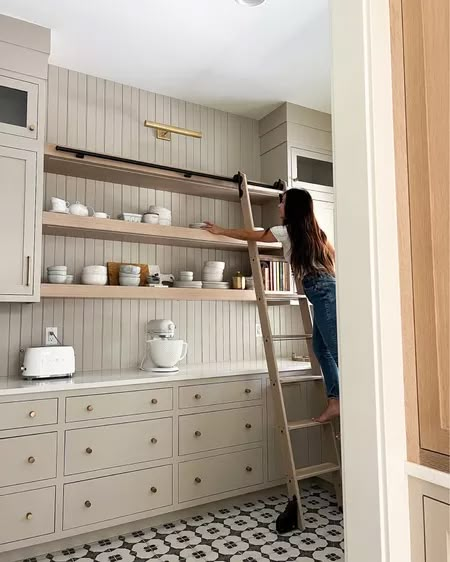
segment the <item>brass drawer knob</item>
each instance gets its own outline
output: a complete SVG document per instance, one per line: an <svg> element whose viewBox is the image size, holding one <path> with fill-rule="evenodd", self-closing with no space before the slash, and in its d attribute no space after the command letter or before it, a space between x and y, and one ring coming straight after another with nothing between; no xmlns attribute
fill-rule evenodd
<svg viewBox="0 0 450 562"><path fill-rule="evenodd" d="M30 512L26 513L26 516L25 516L27 520L31 520L33 516L34 515Z"/></svg>
<svg viewBox="0 0 450 562"><path fill-rule="evenodd" d="M247 429L251 429L252 427L253 426L249 423L246 423L245 426Z"/></svg>
<svg viewBox="0 0 450 562"><path fill-rule="evenodd" d="M246 469L247 472L252 472L252 467L251 466L247 466Z"/></svg>
<svg viewBox="0 0 450 562"><path fill-rule="evenodd" d="M152 437L150 441L152 444L156 444L157 442L157 438L153 437L153 439Z"/></svg>
<svg viewBox="0 0 450 562"><path fill-rule="evenodd" d="M92 505L92 503L88 500L87 499L84 503L84 505L88 508L90 508Z"/></svg>
<svg viewBox="0 0 450 562"><path fill-rule="evenodd" d="M251 389L250 388L246 388L245 391L246 394L250 394L251 393Z"/></svg>
<svg viewBox="0 0 450 562"><path fill-rule="evenodd" d="M153 486L153 487L150 488L151 493L157 493L157 488Z"/></svg>
<svg viewBox="0 0 450 562"><path fill-rule="evenodd" d="M32 464L35 463L35 458L33 456L29 456L31 457L28 457L28 463Z"/></svg>
<svg viewBox="0 0 450 562"><path fill-rule="evenodd" d="M91 406L90 403L86 408L87 411L92 412L94 408L92 404Z"/></svg>
<svg viewBox="0 0 450 562"><path fill-rule="evenodd" d="M201 483L201 481L202 481L200 477L195 477L195 483Z"/></svg>
<svg viewBox="0 0 450 562"><path fill-rule="evenodd" d="M86 449L86 453L88 454L92 454L93 451L91 447L87 447Z"/></svg>
<svg viewBox="0 0 450 562"><path fill-rule="evenodd" d="M151 400L151 404L157 404L158 402L159 401L155 398L154 398L152 399Z"/></svg>
<svg viewBox="0 0 450 562"><path fill-rule="evenodd" d="M200 400L201 399L201 395L197 393L198 394L194 394L196 395L194 396L196 400Z"/></svg>
<svg viewBox="0 0 450 562"><path fill-rule="evenodd" d="M30 411L29 413L29 417L32 418L36 417L36 412L34 411Z"/></svg>
<svg viewBox="0 0 450 562"><path fill-rule="evenodd" d="M194 435L196 436L194 437L199 437L201 436L201 432L197 430L198 431L195 431Z"/></svg>

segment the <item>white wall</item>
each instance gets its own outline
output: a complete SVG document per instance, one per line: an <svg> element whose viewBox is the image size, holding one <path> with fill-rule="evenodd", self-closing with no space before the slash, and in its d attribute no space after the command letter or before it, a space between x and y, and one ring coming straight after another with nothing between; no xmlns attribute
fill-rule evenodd
<svg viewBox="0 0 450 562"><path fill-rule="evenodd" d="M250 178L259 179L260 167L258 125L256 121L56 67L49 66L47 142L177 166L231 176L239 169L246 172ZM38 304L0 304L0 376L18 374L20 348L42 344L46 326L56 326L65 343L75 345L77 370L135 367L142 356L145 324L151 317L170 317L176 322L179 336L189 341L188 363L263 358L262 347L256 337L257 309L254 303L151 301L76 299L44 299ZM229 227L242 224L239 204L139 188L46 174L45 183L44 208L48 208L51 195L57 195L72 201L79 200L115 216L122 211L142 211L155 202L172 208L174 224L186 226L191 222L208 218ZM83 265L123 260L144 263L158 263L164 272L176 273L182 269L193 269L198 279L204 259L224 259L227 263L226 276L237 270L249 271L248 256L243 252L229 252L44 236L42 277L48 265L65 263L78 278ZM154 131L143 126L144 118L199 130L205 134L201 140L172 135L172 142L156 140ZM298 317L298 307L272 307L274 330L278 333L291 333ZM292 350L305 351L301 345L283 342L277 346L280 355L289 355Z"/></svg>

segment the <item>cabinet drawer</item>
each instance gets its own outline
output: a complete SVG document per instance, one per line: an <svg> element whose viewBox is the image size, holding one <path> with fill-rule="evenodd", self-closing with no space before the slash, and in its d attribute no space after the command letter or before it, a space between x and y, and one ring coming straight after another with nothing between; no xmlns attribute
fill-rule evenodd
<svg viewBox="0 0 450 562"><path fill-rule="evenodd" d="M184 455L209 450L255 442L262 440L262 406L256 406L199 414L192 414L179 417L179 454Z"/></svg>
<svg viewBox="0 0 450 562"><path fill-rule="evenodd" d="M449 534L450 532L450 505L446 503L424 496L423 501L425 536L425 544L426 562L442 562L449 560L450 552Z"/></svg>
<svg viewBox="0 0 450 562"><path fill-rule="evenodd" d="M69 397L66 400L66 421L69 422L130 415L151 413L170 410L172 409L172 389L159 389L103 394Z"/></svg>
<svg viewBox="0 0 450 562"><path fill-rule="evenodd" d="M179 465L179 501L184 502L237 489L256 485L263 482L263 456L261 448L235 453L230 453L200 460L184 462Z"/></svg>
<svg viewBox="0 0 450 562"><path fill-rule="evenodd" d="M172 501L172 466L161 467L143 470L68 484L64 485L63 529L69 529L84 526L171 505Z"/></svg>
<svg viewBox="0 0 450 562"><path fill-rule="evenodd" d="M161 419L111 425L92 428L70 430L65 432L65 474L72 474L112 467L172 457L172 418Z"/></svg>
<svg viewBox="0 0 450 562"><path fill-rule="evenodd" d="M199 385L185 386L179 388L179 408L190 408L198 406L202 406L252 400L260 400L262 393L261 380L244 380L240 381Z"/></svg>
<svg viewBox="0 0 450 562"><path fill-rule="evenodd" d="M57 423L57 398L53 399L33 400L0 403L0 430L28 427L32 427Z"/></svg>
<svg viewBox="0 0 450 562"><path fill-rule="evenodd" d="M0 496L0 514L7 514L7 516L2 518L2 522L0 526L0 544L3 544L20 540L39 536L49 534L54 532L55 499L55 487L49 487L36 490L28 491Z"/></svg>
<svg viewBox="0 0 450 562"><path fill-rule="evenodd" d="M11 438L0 439L0 487L47 479L56 477L56 467L57 433L49 433L47 434L34 435Z"/></svg>

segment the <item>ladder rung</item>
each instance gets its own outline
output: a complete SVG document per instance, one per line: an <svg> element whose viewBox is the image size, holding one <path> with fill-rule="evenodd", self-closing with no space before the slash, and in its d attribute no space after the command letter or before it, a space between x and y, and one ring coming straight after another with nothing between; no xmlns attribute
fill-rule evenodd
<svg viewBox="0 0 450 562"><path fill-rule="evenodd" d="M298 480L309 478L320 475L339 471L340 469L339 465L332 463L321 463L323 464L314 465L302 468L296 470L296 475Z"/></svg>
<svg viewBox="0 0 450 562"><path fill-rule="evenodd" d="M323 423L315 421L311 419L304 420L292 421L288 422L288 427L289 431L291 431L303 429L312 427L323 426L331 422L327 422Z"/></svg>
<svg viewBox="0 0 450 562"><path fill-rule="evenodd" d="M291 335L288 334L284 335L273 335L272 337L273 341L286 341L301 340L305 340L312 339L312 335L310 334L297 334Z"/></svg>
<svg viewBox="0 0 450 562"><path fill-rule="evenodd" d="M292 300L299 300L306 299L306 295L294 293L286 292L266 291L265 294L268 301Z"/></svg>
<svg viewBox="0 0 450 562"><path fill-rule="evenodd" d="M280 376L279 380L282 385L296 384L305 382L318 381L322 382L324 378L320 375L289 375L285 376Z"/></svg>

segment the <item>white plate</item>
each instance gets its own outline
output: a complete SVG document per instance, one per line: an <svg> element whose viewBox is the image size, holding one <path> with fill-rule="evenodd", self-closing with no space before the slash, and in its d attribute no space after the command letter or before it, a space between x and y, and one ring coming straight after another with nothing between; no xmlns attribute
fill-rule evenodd
<svg viewBox="0 0 450 562"><path fill-rule="evenodd" d="M205 282L203 282L203 288L229 288L231 284L227 283L215 283L209 282L211 283Z"/></svg>
<svg viewBox="0 0 450 562"><path fill-rule="evenodd" d="M201 281L193 282L195 281L190 282L186 281L175 281L174 283L174 287L177 288L202 288L202 283Z"/></svg>
<svg viewBox="0 0 450 562"><path fill-rule="evenodd" d="M206 223L191 223L193 224L189 224L189 226L190 228L201 229L206 226Z"/></svg>

